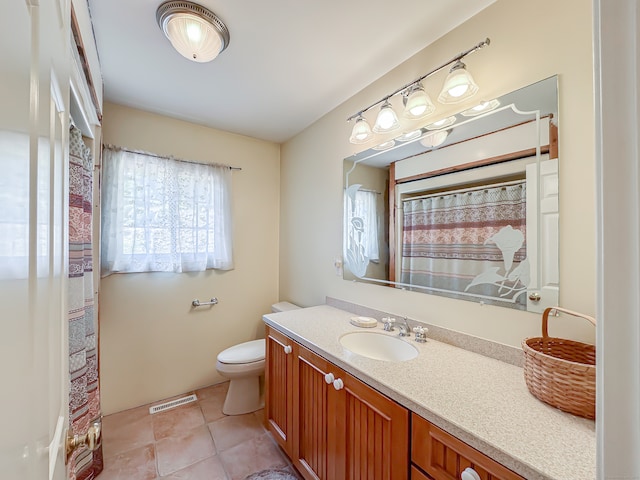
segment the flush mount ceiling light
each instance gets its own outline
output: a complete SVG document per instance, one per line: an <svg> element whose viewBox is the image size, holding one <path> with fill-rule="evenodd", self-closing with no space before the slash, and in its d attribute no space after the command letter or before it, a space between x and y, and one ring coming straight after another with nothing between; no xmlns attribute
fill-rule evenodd
<svg viewBox="0 0 640 480"><path fill-rule="evenodd" d="M386 100L382 105L373 128L373 132L378 133L382 133L389 132L396 129L400 126L397 115L396 114L388 100Z"/></svg>
<svg viewBox="0 0 640 480"><path fill-rule="evenodd" d="M438 98L438 102L445 104L459 103L471 97L476 94L479 88L471 75L466 69L466 65L462 61L458 60L451 68L450 72L446 79L441 92Z"/></svg>
<svg viewBox="0 0 640 480"><path fill-rule="evenodd" d="M354 144L359 144L367 142L371 138L372 134L371 128L369 124L364 117L361 115L357 118L351 133L350 142Z"/></svg>
<svg viewBox="0 0 640 480"><path fill-rule="evenodd" d="M425 117L435 111L435 107L421 82L428 77L453 64L442 91L438 99L441 103L457 103L469 98L479 90L477 86L461 61L466 56L489 45L491 40L488 38L466 51L461 53L428 73L403 86L347 118L347 122L356 119L350 138L350 143L363 143L356 134L356 129L364 113L376 106L382 104L380 111L372 130L373 133L387 133L400 127L397 114L393 109L389 101L394 95L402 94L404 106L404 118L415 119ZM432 128L443 128L451 124L443 124ZM451 123L455 122L455 117L449 117L454 119Z"/></svg>
<svg viewBox="0 0 640 480"><path fill-rule="evenodd" d="M211 11L197 4L186 1L166 1L157 8L156 17L158 25L176 50L184 57L196 62L202 63L211 61L228 46L230 39L229 31L224 23Z"/></svg>
<svg viewBox="0 0 640 480"><path fill-rule="evenodd" d="M420 141L422 145L428 148L432 148L437 147L443 144L447 138L449 134L450 130L441 130L437 131L431 132L425 135Z"/></svg>
<svg viewBox="0 0 640 480"><path fill-rule="evenodd" d="M464 111L460 112L463 116L471 117L479 115L493 110L497 108L501 103L496 99L494 99L490 101L484 101L474 107L471 108Z"/></svg>

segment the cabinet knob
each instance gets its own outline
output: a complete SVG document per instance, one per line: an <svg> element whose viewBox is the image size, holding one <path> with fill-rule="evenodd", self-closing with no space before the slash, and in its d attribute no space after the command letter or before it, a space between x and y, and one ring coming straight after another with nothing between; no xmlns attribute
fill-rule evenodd
<svg viewBox="0 0 640 480"><path fill-rule="evenodd" d="M469 467L462 472L460 476L461 480L481 480L480 476L473 468Z"/></svg>
<svg viewBox="0 0 640 480"><path fill-rule="evenodd" d="M333 374L331 373L327 373L324 378L325 378L325 382L328 384L332 384L334 382L335 378Z"/></svg>
<svg viewBox="0 0 640 480"><path fill-rule="evenodd" d="M284 346L284 353L286 354L290 354L292 352L292 348L291 345L288 345Z"/></svg>
<svg viewBox="0 0 640 480"><path fill-rule="evenodd" d="M344 388L344 384L342 380L339 378L333 381L333 385L335 390L340 390Z"/></svg>

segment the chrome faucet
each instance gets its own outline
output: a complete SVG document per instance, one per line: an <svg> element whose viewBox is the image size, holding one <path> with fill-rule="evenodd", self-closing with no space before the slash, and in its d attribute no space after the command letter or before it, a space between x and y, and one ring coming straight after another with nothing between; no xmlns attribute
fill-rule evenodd
<svg viewBox="0 0 640 480"><path fill-rule="evenodd" d="M386 331L394 331L394 328L395 318L389 317L385 317L382 319L383 325L383 329Z"/></svg>
<svg viewBox="0 0 640 480"><path fill-rule="evenodd" d="M404 322L404 325L400 325L398 326L399 330L399 336L403 337L410 336L412 331L407 321L407 317L402 317L402 321Z"/></svg>

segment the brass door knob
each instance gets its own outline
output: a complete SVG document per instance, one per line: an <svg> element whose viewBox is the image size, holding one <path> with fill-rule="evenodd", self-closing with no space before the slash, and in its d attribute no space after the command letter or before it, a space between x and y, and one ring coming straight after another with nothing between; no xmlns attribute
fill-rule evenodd
<svg viewBox="0 0 640 480"><path fill-rule="evenodd" d="M96 450L100 444L101 438L101 420L95 420L88 429L86 434L82 435L70 435L68 432L65 441L65 464L67 464L74 451L82 447L85 447L91 451Z"/></svg>
<svg viewBox="0 0 640 480"><path fill-rule="evenodd" d="M533 293L531 293L528 298L533 302L537 302L541 300L541 297L539 293L535 292Z"/></svg>

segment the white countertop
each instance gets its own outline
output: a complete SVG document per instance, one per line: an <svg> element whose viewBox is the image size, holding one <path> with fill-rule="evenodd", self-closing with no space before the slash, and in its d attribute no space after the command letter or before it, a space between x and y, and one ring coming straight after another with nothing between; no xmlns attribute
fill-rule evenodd
<svg viewBox="0 0 640 480"><path fill-rule="evenodd" d="M420 352L415 359L399 362L373 360L347 351L339 342L339 337L346 333L356 331L373 331L385 333L382 328L366 329L355 327L348 322L354 313L324 305L302 309L265 315L264 322L347 371L359 379L529 480L590 480L596 478L596 453L595 422L562 412L539 401L527 391L522 368L430 339L423 345L408 339Z"/></svg>

